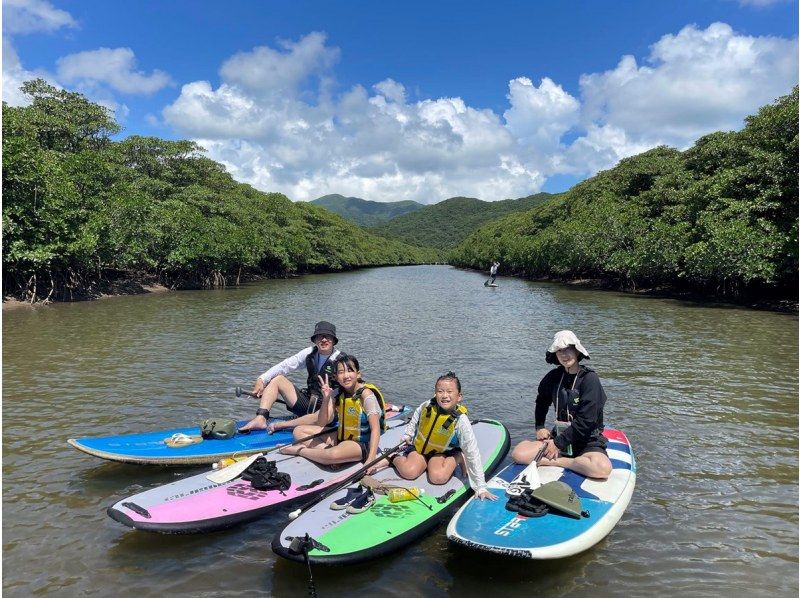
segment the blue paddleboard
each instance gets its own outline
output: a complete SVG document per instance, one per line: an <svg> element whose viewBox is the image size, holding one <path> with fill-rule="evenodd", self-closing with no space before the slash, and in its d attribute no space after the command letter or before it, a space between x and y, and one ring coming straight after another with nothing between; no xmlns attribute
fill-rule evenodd
<svg viewBox="0 0 800 598"><path fill-rule="evenodd" d="M506 488L527 468L523 464L510 464L488 482L489 491L498 497L496 501L471 499L457 512L448 525L447 536L453 542L476 549L529 559L553 559L567 557L583 551L594 545L609 533L620 519L631 499L636 480L636 463L627 437L621 431L608 429L603 432L608 440L607 452L613 468L608 480L590 479L559 467L538 467L537 472L542 484L556 480L566 483L579 496L584 517L576 519L552 510L542 517L527 517L506 509L508 498Z"/></svg>
<svg viewBox="0 0 800 598"><path fill-rule="evenodd" d="M81 451L96 457L119 462L139 464L176 465L188 465L213 463L225 457L254 454L293 441L292 429L286 429L270 434L265 430L254 430L247 434L238 433L232 438L223 440L217 439L204 439L196 443L183 446L169 446L166 441L176 434L181 434L197 438L200 434L200 425L193 427L188 427L136 434L68 439L68 444ZM409 409L403 407L388 406L393 410L387 412L387 418L395 417ZM270 422L291 419L288 417L270 418ZM245 425L248 420L237 421L238 428Z"/></svg>

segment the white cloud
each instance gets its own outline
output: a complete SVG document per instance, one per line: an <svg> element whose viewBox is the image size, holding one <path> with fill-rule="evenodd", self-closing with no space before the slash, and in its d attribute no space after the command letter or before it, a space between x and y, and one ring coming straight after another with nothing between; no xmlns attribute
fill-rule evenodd
<svg viewBox="0 0 800 598"><path fill-rule="evenodd" d="M339 49L325 47L326 35L315 32L304 37L298 42L280 41L278 45L286 51L282 52L266 47L258 47L249 52L238 53L226 61L220 69L220 75L225 81L242 89L259 93L278 94L293 93L297 91L299 84L312 75L325 73L339 60Z"/></svg>
<svg viewBox="0 0 800 598"><path fill-rule="evenodd" d="M36 78L35 74L24 69L13 46L7 38L3 38L3 66L2 75L3 95L2 100L12 106L21 106L29 104L30 100L20 91L21 84L30 79Z"/></svg>
<svg viewBox="0 0 800 598"><path fill-rule="evenodd" d="M703 31L692 25L685 27L676 35L666 35L653 45L647 61L650 66L640 66L633 56L624 56L614 70L582 76L580 82L584 104L584 121L612 125L625 131L629 137L652 146L661 143L682 147L689 145L699 136L717 130L740 129L743 117L787 92L797 79L797 41L771 37L754 37L738 35L727 24L714 23Z"/></svg>
<svg viewBox="0 0 800 598"><path fill-rule="evenodd" d="M374 89L386 99L401 104L405 104L406 98L406 94L405 87L401 84L389 78L384 80L373 86Z"/></svg>
<svg viewBox="0 0 800 598"><path fill-rule="evenodd" d="M358 85L333 99L324 83L333 79L332 68L340 53L324 45L324 35L313 33L295 43L283 42L280 51L262 47L227 61L220 72L224 81L215 89L208 81L197 81L184 85L177 100L163 110L164 119L182 134L194 138L208 149L210 157L224 163L235 177L262 189L282 191L294 199L311 199L334 191L384 201L411 199L431 203L452 195L477 195L493 199L517 196L542 183L537 172L530 170L515 158L516 142L495 112L470 108L459 98L442 98L407 104L404 85L389 78L373 85L374 95ZM308 97L309 83L320 82L316 95ZM276 64L286 71L278 75Z"/></svg>
<svg viewBox="0 0 800 598"><path fill-rule="evenodd" d="M742 119L789 90L797 80L797 40L739 35L727 25L717 22L704 30L690 25L655 42L641 64L634 56L623 56L613 69L580 77L580 97L573 97L558 83L544 76L537 87L529 77L521 76L508 82L509 108L502 114L470 107L459 97L428 99L409 103L403 83L387 78L367 88L357 85L337 95L330 93L339 50L326 45L325 35L314 32L296 42L280 42L276 48L261 47L232 56L220 69L222 81L215 89L208 80L184 84L179 97L162 111L165 122L208 149L210 157L227 165L234 177L264 190L279 191L294 199L310 199L334 192L380 201L409 199L429 203L460 194L491 200L522 196L538 191L551 174L590 175L615 164L621 159L663 143L684 148L706 132L742 127Z"/></svg>
<svg viewBox="0 0 800 598"><path fill-rule="evenodd" d="M31 71L24 67L11 41L11 36L39 32L52 32L64 27L77 27L76 23L69 13L55 8L49 3L43 0L3 0L3 27L2 100L13 106L20 106L29 104L31 100L20 91L21 85L26 81L40 77L54 82L55 78L51 73L41 69Z"/></svg>
<svg viewBox="0 0 800 598"><path fill-rule="evenodd" d="M511 106L504 114L508 129L522 144L541 152L551 152L558 149L562 136L579 122L580 112L580 103L560 86L547 77L543 78L538 89L527 77L520 77L510 81L508 98Z"/></svg>
<svg viewBox="0 0 800 598"><path fill-rule="evenodd" d="M52 32L64 27L77 27L77 24L68 12L55 8L51 3L44 0L3 0L3 33L8 35L19 34L24 34L36 32Z"/></svg>
<svg viewBox="0 0 800 598"><path fill-rule="evenodd" d="M101 48L94 50L81 52L65 56L57 60L58 77L66 83L77 83L89 88L103 84L121 93L149 95L172 83L169 76L161 71L155 70L149 75L134 70L136 65L135 53L129 48Z"/></svg>
<svg viewBox="0 0 800 598"><path fill-rule="evenodd" d="M44 0L3 0L3 100L13 106L27 105L30 101L19 89L23 82L40 77L58 88L70 88L83 94L93 101L110 109L119 121L124 122L130 114L129 107L115 98L113 92L149 95L171 83L169 76L156 69L149 76L135 69L135 56L130 48L109 49L105 48L68 55L57 60L55 74L42 69L28 70L22 64L11 40L11 36L39 32L50 33L64 27L74 28L78 25L70 14L54 7Z"/></svg>

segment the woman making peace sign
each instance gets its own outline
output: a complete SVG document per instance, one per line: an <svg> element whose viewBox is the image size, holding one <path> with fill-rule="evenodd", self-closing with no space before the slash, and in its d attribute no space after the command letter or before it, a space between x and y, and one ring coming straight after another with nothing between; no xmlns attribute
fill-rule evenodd
<svg viewBox="0 0 800 598"><path fill-rule="evenodd" d="M319 378L324 401L319 411L316 425L303 425L295 428L293 437L297 440L320 432L338 416L338 429L327 434L292 446L283 447L281 453L299 455L321 464L327 465L357 461L370 462L377 456L378 444L381 433L385 430L385 404L380 390L373 384L365 383L361 377L358 359L341 353L334 363L337 382L342 390L336 399L332 399L333 392L327 375Z"/></svg>

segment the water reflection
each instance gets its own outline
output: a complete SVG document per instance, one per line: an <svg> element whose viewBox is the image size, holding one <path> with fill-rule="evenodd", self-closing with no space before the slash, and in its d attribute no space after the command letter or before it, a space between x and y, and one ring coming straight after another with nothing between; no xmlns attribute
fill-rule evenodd
<svg viewBox="0 0 800 598"><path fill-rule="evenodd" d="M132 531L105 517L105 508L121 497L198 471L104 463L66 447L67 437L143 431L190 425L212 415L249 418L256 402L232 395L236 384L249 385L265 368L305 347L312 324L320 318L336 322L342 348L358 356L370 380L379 383L390 401L415 405L430 397L436 377L451 368L460 376L471 413L505 422L515 443L531 433L535 387L548 368L543 351L556 329L573 328L587 347L609 395L605 420L629 435L640 467L637 488L627 513L609 537L587 553L563 561L530 564L449 546L443 528L395 555L346 570L315 568L314 576L320 595L344 595L356 591L394 595L570 595L738 594L744 586L754 595L797 595L797 377L797 317L790 315L632 296L502 278L497 289L484 289L482 274L431 266L381 269L271 281L223 291L166 293L3 313L3 505L4 591L10 595L108 593L113 588L136 588L137 594L221 592L299 595L307 593L307 569L274 557L267 544L286 522L287 510L241 528L202 536L165 536Z"/></svg>

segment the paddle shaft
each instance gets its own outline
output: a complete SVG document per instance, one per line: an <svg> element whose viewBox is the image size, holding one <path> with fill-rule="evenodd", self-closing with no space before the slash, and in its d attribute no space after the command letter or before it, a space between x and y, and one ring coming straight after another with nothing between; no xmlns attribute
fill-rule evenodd
<svg viewBox="0 0 800 598"><path fill-rule="evenodd" d="M244 390L241 386L237 386L235 390L236 397L240 397L242 395L248 396L254 398L261 398L257 394L250 391ZM285 401L282 397L278 396L275 402L280 403L287 405Z"/></svg>
<svg viewBox="0 0 800 598"><path fill-rule="evenodd" d="M342 481L329 489L321 495L309 502L301 506L301 507L289 514L289 519L294 520L304 511L312 507L322 500L333 494L349 484L363 476L369 469L401 448L406 442L401 443L390 449L352 474Z"/></svg>

